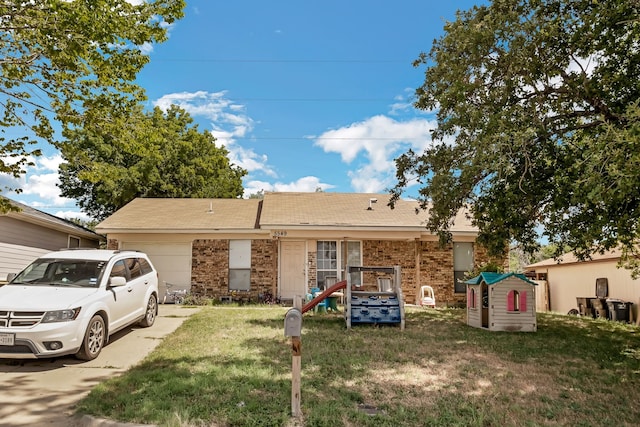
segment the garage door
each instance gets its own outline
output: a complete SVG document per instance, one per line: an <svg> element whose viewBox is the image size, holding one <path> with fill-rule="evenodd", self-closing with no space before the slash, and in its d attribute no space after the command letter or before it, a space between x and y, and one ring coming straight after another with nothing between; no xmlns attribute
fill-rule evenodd
<svg viewBox="0 0 640 427"><path fill-rule="evenodd" d="M159 274L159 286L160 296L164 295L165 290L164 281L175 285L174 289L189 289L191 280L191 242L185 243L138 242L122 242L121 249L144 251L149 256Z"/></svg>

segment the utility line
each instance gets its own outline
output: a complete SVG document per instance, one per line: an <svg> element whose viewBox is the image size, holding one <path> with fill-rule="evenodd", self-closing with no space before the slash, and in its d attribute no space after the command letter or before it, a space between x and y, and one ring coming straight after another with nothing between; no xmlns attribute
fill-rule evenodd
<svg viewBox="0 0 640 427"><path fill-rule="evenodd" d="M384 59L375 60L367 59L255 59L207 58L159 58L155 56L151 59L155 62L163 62L216 63L335 63L339 64L346 63L352 63L356 64L360 63L364 64L377 63L407 63L411 64L414 60L404 60L394 59L396 60Z"/></svg>

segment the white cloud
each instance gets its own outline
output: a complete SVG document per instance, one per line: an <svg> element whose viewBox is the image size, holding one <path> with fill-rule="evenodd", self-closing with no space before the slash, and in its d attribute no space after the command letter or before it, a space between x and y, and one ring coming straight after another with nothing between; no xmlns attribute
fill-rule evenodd
<svg viewBox="0 0 640 427"><path fill-rule="evenodd" d="M154 48L152 44L148 42L144 42L143 44L138 46L139 51L140 50L142 54L146 55L150 55L153 51Z"/></svg>
<svg viewBox="0 0 640 427"><path fill-rule="evenodd" d="M78 211L74 211L69 210L65 211L58 211L54 213L54 215L60 218L67 219L79 219L83 221L88 222L92 220L92 218L86 214Z"/></svg>
<svg viewBox="0 0 640 427"><path fill-rule="evenodd" d="M245 187L244 196L247 197L252 194L255 194L261 191L270 192L314 192L319 188L325 191L335 187L333 185L322 183L319 178L312 176L307 176L301 178L294 182L288 183L273 183L261 181L249 181L243 186Z"/></svg>
<svg viewBox="0 0 640 427"><path fill-rule="evenodd" d="M360 192L374 192L383 191L394 183L395 167L394 159L401 153L412 147L417 153L422 151L431 144L430 130L436 125L434 121L422 119L414 119L406 121L397 121L386 116L378 115L342 128L328 131L315 138L315 145L319 146L326 152L338 153L344 163L349 164L357 162L356 169L348 172L353 189Z"/></svg>
<svg viewBox="0 0 640 427"><path fill-rule="evenodd" d="M415 89L410 88L406 88L403 95L399 95L394 98L395 102L390 107L389 115L395 116L409 112L414 113L416 112L414 105L415 97Z"/></svg>
<svg viewBox="0 0 640 427"><path fill-rule="evenodd" d="M55 206L66 206L74 203L74 199L65 198L60 196L60 189L56 186L59 182L58 169L59 164L63 161L59 153L48 157L45 156L35 159L35 166L30 169L28 175L21 184L22 192L21 194L29 196L36 196L43 201L30 203L36 208L53 204Z"/></svg>

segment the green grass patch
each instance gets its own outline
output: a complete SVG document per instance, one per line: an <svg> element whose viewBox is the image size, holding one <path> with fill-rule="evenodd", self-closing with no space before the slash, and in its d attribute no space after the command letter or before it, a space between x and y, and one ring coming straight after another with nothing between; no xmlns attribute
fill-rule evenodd
<svg viewBox="0 0 640 427"><path fill-rule="evenodd" d="M291 419L291 349L289 339L283 336L285 308L266 308L207 306L189 319L140 364L123 375L98 385L79 405L78 412L128 422L156 424L162 426L416 426L530 426L553 425L592 426L633 425L640 417L640 332L639 328L621 323L551 314L538 314L538 333L513 333L491 332L469 327L464 322L465 310L407 308L406 330L402 331L396 326L358 325L347 331L341 314L303 315L302 358L302 420Z"/></svg>

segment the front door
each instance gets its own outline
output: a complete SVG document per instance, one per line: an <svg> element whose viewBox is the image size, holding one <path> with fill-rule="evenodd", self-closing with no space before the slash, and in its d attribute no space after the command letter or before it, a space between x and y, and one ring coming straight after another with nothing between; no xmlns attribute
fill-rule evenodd
<svg viewBox="0 0 640 427"><path fill-rule="evenodd" d="M279 290L281 299L292 299L297 295L302 296L303 300L306 293L306 243L303 241L282 241L280 247L281 254L280 259L280 288Z"/></svg>

